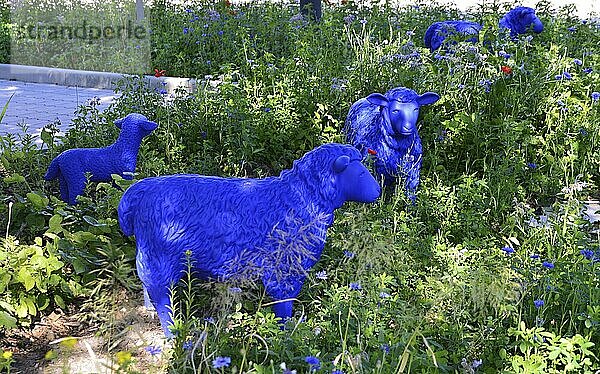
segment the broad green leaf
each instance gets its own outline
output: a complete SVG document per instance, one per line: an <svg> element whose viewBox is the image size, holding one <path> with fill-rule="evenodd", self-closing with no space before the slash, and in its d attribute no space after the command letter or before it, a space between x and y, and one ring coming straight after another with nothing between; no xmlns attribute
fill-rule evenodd
<svg viewBox="0 0 600 374"><path fill-rule="evenodd" d="M60 214L55 214L50 218L49 223L49 228L47 231L51 233L58 233L62 231L63 230L61 224L63 222L63 218Z"/></svg>
<svg viewBox="0 0 600 374"><path fill-rule="evenodd" d="M28 199L36 209L41 209L45 207L47 205L48 201L47 199L35 193L31 192L26 195Z"/></svg>
<svg viewBox="0 0 600 374"><path fill-rule="evenodd" d="M0 326L2 326L8 328L12 328L16 327L16 322L17 322L16 318L15 318L6 312L4 311L0 311Z"/></svg>
<svg viewBox="0 0 600 374"><path fill-rule="evenodd" d="M8 177L4 177L3 181L8 184L13 183L21 183L25 182L25 178L22 176L18 174L15 173Z"/></svg>
<svg viewBox="0 0 600 374"><path fill-rule="evenodd" d="M19 271L17 276L17 280L19 280L25 287L26 291L27 291L31 290L34 286L35 284L35 280L32 276L29 271L27 267L22 267Z"/></svg>
<svg viewBox="0 0 600 374"><path fill-rule="evenodd" d="M85 215L87 216L83 216L84 221L85 221L89 224L95 227L99 227L106 226L106 224L98 222L94 217L89 216Z"/></svg>
<svg viewBox="0 0 600 374"><path fill-rule="evenodd" d="M65 305L64 301L61 296L57 295L54 295L54 300L57 305L62 308L65 309Z"/></svg>
<svg viewBox="0 0 600 374"><path fill-rule="evenodd" d="M24 299L26 306L27 304L28 313L33 316L35 316L37 313L37 309L33 299L32 301L31 297L27 297Z"/></svg>

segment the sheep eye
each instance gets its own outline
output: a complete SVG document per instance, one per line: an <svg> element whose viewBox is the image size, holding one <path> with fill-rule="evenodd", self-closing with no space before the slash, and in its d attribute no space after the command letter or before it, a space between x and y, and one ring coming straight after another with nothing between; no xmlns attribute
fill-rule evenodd
<svg viewBox="0 0 600 374"><path fill-rule="evenodd" d="M392 109L392 113L397 113L400 111L398 109L394 109L393 111Z"/></svg>

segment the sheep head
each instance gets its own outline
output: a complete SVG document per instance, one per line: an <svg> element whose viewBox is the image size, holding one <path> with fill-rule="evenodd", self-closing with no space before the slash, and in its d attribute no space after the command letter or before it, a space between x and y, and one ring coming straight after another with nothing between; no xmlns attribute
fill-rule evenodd
<svg viewBox="0 0 600 374"><path fill-rule="evenodd" d="M342 197L343 201L352 201L368 203L373 202L380 196L381 189L378 183L365 166L361 163L360 154L357 153L357 157L352 159L348 156L344 155L337 157L333 163L332 168L335 180Z"/></svg>
<svg viewBox="0 0 600 374"><path fill-rule="evenodd" d="M419 110L422 105L427 105L432 104L439 100L439 94L432 92L427 92L421 95L414 93L414 91L404 89L404 95L399 95L390 94L393 90L390 91L385 95L378 93L374 93L365 98L372 104L380 106L385 121L391 128L395 134L399 135L408 136L416 133L417 129L416 125L418 118ZM413 95L405 95L406 91L412 91Z"/></svg>
<svg viewBox="0 0 600 374"><path fill-rule="evenodd" d="M535 10L529 7L516 7L508 12L500 21L499 24L501 28L507 28L511 30L511 36L516 36L516 34L523 34L530 28L536 33L541 33L544 28L543 24L539 18L535 15Z"/></svg>
<svg viewBox="0 0 600 374"><path fill-rule="evenodd" d="M121 130L128 129L134 132L140 132L142 136L146 136L150 134L153 130L157 128L158 124L155 122L149 120L144 116L140 114L136 113L130 113L125 117L114 121L115 126Z"/></svg>

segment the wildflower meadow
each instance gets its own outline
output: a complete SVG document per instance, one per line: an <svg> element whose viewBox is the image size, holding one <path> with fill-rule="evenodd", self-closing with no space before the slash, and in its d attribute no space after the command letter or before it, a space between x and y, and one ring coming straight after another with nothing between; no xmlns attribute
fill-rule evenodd
<svg viewBox="0 0 600 374"><path fill-rule="evenodd" d="M490 2L463 12L451 6L422 1L403 7L388 1L323 2L323 17L318 23L300 15L297 2L232 4L228 1L155 1L147 10L151 64L146 75L196 78L195 92L147 88L140 77L123 78L117 89L120 98L102 112L94 100L79 108L67 133L59 132L55 123L48 124L39 136L22 133L0 136L0 150L0 371L23 372L33 366L71 373L76 350L106 357L102 369L121 373L598 373L600 366L600 229L594 210L600 196L600 18L576 18L572 5L556 9L543 0L535 8L545 30L513 37L498 28L498 21L515 3ZM180 284L173 287L173 339L164 340L158 320L143 308L142 286L136 274L134 238L123 235L117 220L117 205L128 186L145 177L180 173L259 178L277 175L308 151L326 142L346 143L342 130L350 105L361 98L399 86L441 95L437 103L421 107L418 127L424 153L419 185L414 202L407 197L402 182L383 188L381 197L373 204L346 203L337 211L320 260L312 269L294 305L294 316L284 324L276 319L262 285L245 278L222 282L197 280L189 264ZM42 179L50 161L65 149L111 145L120 131L112 123L134 111L160 124L142 143L133 181L115 176L112 183L88 183L76 206L61 202L58 183ZM476 43L451 36L433 53L423 43L424 32L433 21L465 19L483 25ZM9 19L1 18L0 35L10 36ZM95 336L103 342L87 349L83 337ZM44 326L57 326L44 337L35 334ZM377 154L370 153L363 162L371 169ZM0 36L0 54L9 52ZM150 340L145 331L153 331L160 339ZM142 321L144 333L131 332Z"/></svg>

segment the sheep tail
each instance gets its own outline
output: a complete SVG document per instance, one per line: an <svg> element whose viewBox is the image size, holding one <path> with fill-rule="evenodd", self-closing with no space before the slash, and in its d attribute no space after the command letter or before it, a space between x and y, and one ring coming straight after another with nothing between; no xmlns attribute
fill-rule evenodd
<svg viewBox="0 0 600 374"><path fill-rule="evenodd" d="M52 180L58 177L60 172L59 166L58 163L58 157L54 159L53 159L49 166L47 171L43 178L46 180Z"/></svg>
<svg viewBox="0 0 600 374"><path fill-rule="evenodd" d="M118 219L121 229L126 236L130 236L134 234L134 223L133 221L135 213L135 201L130 198L133 195L125 193L122 198L118 206Z"/></svg>

